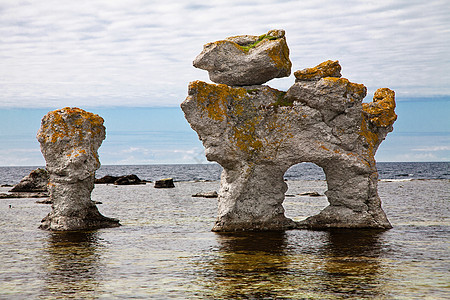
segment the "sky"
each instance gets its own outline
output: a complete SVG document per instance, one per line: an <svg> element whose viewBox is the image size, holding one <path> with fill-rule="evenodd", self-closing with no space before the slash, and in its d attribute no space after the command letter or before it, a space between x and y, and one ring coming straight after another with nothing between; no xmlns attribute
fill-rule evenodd
<svg viewBox="0 0 450 300"><path fill-rule="evenodd" d="M202 145L184 118L179 106L186 97L188 82L195 80L209 81L207 72L193 67L192 62L206 43L241 34L260 35L272 29L284 29L293 65L292 71L314 66L328 59L339 60L343 76L353 82L362 83L368 88L367 103L377 88L388 87L396 91L398 121L394 124L394 130L381 145L376 157L377 161L450 161L450 17L449 0L347 1L319 0L304 1L274 0L179 1L53 0L28 1L16 0L0 0L0 166L17 165L45 165L35 136L45 112L68 106L75 106L101 115L105 120L107 136L99 151L102 164L206 163ZM286 91L294 82L294 75L287 78L270 80L267 85Z"/></svg>

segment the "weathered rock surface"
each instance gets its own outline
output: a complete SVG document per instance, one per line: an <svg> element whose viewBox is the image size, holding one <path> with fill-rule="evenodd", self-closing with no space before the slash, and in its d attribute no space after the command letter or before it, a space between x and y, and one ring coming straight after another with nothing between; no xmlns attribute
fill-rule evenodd
<svg viewBox="0 0 450 300"><path fill-rule="evenodd" d="M90 198L94 185L95 172L100 166L97 151L105 137L105 129L102 118L96 115L77 108L65 108L49 112L42 120L41 126L36 137L40 143L42 152L46 161L46 168L49 174L49 190L52 203L52 211L42 221L40 228L51 230L81 230L105 227L115 227L120 225L118 220L106 217L100 214L95 204Z"/></svg>
<svg viewBox="0 0 450 300"><path fill-rule="evenodd" d="M210 79L214 82L234 86L257 85L262 84L274 78L286 77L290 75L292 63L289 59L289 50L286 42L284 30L271 30L266 34L259 36L244 35L240 36L230 37L226 39L206 44L203 50L196 58L193 63L194 66L208 71Z"/></svg>
<svg viewBox="0 0 450 300"><path fill-rule="evenodd" d="M49 179L48 172L44 169L39 168L34 170L28 175L24 177L21 181L12 188L9 192L25 192L30 193L37 192L35 193L43 192L47 192L47 186Z"/></svg>
<svg viewBox="0 0 450 300"><path fill-rule="evenodd" d="M175 186L173 180L173 178L165 178L167 179L163 179L155 181L154 187L157 188L174 188Z"/></svg>
<svg viewBox="0 0 450 300"><path fill-rule="evenodd" d="M352 83L344 78L322 76L329 75L340 76L340 65L325 62L321 72L305 71L287 93L266 86L232 87L221 84L217 85L196 81L190 83L187 99L180 105L190 125L198 134L206 150L207 160L218 162L224 168L219 193L218 217L213 231L278 230L297 228L327 228L334 227L357 228L391 228L390 224L381 207L381 201L377 193L377 173L374 156L379 145L390 131L396 118L394 92L388 89L381 89L376 92L373 103L363 105L362 101L366 94L365 85ZM287 186L282 177L288 168L300 162L312 162L322 167L326 175L328 186L326 194L330 205L318 214L298 223L284 216L283 203ZM301 76L309 78L304 81ZM308 76L316 73L320 75Z"/></svg>

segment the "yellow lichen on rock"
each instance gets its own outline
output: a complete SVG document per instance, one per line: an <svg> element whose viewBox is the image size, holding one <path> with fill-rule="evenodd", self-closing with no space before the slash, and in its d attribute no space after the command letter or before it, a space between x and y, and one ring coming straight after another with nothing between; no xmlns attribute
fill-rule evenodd
<svg viewBox="0 0 450 300"><path fill-rule="evenodd" d="M361 125L359 133L365 139L368 146L368 150L367 157L365 158L369 158L373 159L373 158L375 154L375 150L379 143L379 139L378 135L370 130L368 125L368 121L365 115L363 113Z"/></svg>
<svg viewBox="0 0 450 300"><path fill-rule="evenodd" d="M387 88L379 88L375 93L373 98L373 102L369 103L363 103L363 110L367 117L370 122L374 125L378 127L387 127L392 125L396 121L397 117L395 113L395 106L396 108L395 99L395 92Z"/></svg>
<svg viewBox="0 0 450 300"><path fill-rule="evenodd" d="M294 72L296 79L301 81L304 80L308 81L311 80L318 80L325 77L341 77L340 70L341 72L341 67L338 61L328 60L312 68L308 68Z"/></svg>
<svg viewBox="0 0 450 300"><path fill-rule="evenodd" d="M360 131L360 135L364 137L368 145L368 155L373 158L376 150L381 141L378 134L379 128L386 128L392 131L391 127L397 118L395 111L395 92L387 88L381 88L374 93L373 102L369 103L362 103L362 108L363 112L362 117L362 121Z"/></svg>
<svg viewBox="0 0 450 300"><path fill-rule="evenodd" d="M246 96L248 94L244 88L231 88L224 84L210 84L200 81L195 81L190 83L189 90L193 91L196 95L197 101L198 106L201 111L206 112L207 116L212 119L216 121L223 121L226 115L226 103L232 98L238 99Z"/></svg>
<svg viewBox="0 0 450 300"><path fill-rule="evenodd" d="M273 62L277 69L281 70L285 70L285 74L290 74L291 70L292 64L289 58L289 49L285 40L281 39L279 43L276 47L269 48L267 53L270 58ZM267 40L270 44L271 40Z"/></svg>
<svg viewBox="0 0 450 300"><path fill-rule="evenodd" d="M262 140L258 137L256 135L257 126L261 120L261 116L254 116L254 117L245 121L242 125L238 126L232 128L232 136L237 147L242 151L248 154L252 154L254 152L258 152L262 150L263 144Z"/></svg>
<svg viewBox="0 0 450 300"><path fill-rule="evenodd" d="M85 134L99 134L103 125L104 120L99 116L75 107L74 108L66 107L65 108L49 112L44 118L43 123L43 128L39 131L38 137L55 143L65 138L69 138L73 142L77 140L80 142ZM67 116L71 116L72 122L70 127L66 121Z"/></svg>

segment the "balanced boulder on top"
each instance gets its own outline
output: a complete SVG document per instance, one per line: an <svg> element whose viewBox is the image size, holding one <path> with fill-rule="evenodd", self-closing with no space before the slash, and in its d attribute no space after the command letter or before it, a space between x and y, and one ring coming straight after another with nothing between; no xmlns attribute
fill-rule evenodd
<svg viewBox="0 0 450 300"><path fill-rule="evenodd" d="M193 65L197 68L208 70L210 78L213 82L233 86L260 85L274 78L286 77L290 75L291 69L291 62L289 58L289 50L286 42L284 30L272 30L265 34L260 36L244 35L231 37L204 45L204 49L194 60Z"/></svg>

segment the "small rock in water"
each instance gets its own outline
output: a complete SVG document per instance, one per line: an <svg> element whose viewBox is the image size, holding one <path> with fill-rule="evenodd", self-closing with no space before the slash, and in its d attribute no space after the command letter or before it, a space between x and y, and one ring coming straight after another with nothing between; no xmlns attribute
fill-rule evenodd
<svg viewBox="0 0 450 300"><path fill-rule="evenodd" d="M39 168L34 170L28 175L24 177L21 181L10 190L10 192L47 192L47 185L49 181L49 175L46 169Z"/></svg>
<svg viewBox="0 0 450 300"><path fill-rule="evenodd" d="M218 193L216 191L212 191L210 192L202 192L192 195L192 197L196 197L211 198L218 198Z"/></svg>
<svg viewBox="0 0 450 300"><path fill-rule="evenodd" d="M146 184L146 182L145 181L140 179L137 175L131 174L132 175L115 176L107 175L101 178L97 179L95 179L95 184L106 184L125 185L131 185Z"/></svg>
<svg viewBox="0 0 450 300"><path fill-rule="evenodd" d="M154 187L157 188L174 188L175 186L173 180L173 178L165 178L167 179L163 179L155 181L155 183Z"/></svg>
<svg viewBox="0 0 450 300"><path fill-rule="evenodd" d="M114 184L117 185L132 185L145 184L145 182L140 179L137 175L131 174L133 175L129 175L123 176L114 181Z"/></svg>
<svg viewBox="0 0 450 300"><path fill-rule="evenodd" d="M107 175L103 177L98 179L95 179L94 183L97 184L115 184L113 183L121 177L122 176L115 176Z"/></svg>
<svg viewBox="0 0 450 300"><path fill-rule="evenodd" d="M40 204L52 204L52 200L49 198L45 199L42 199L35 201L35 203Z"/></svg>

